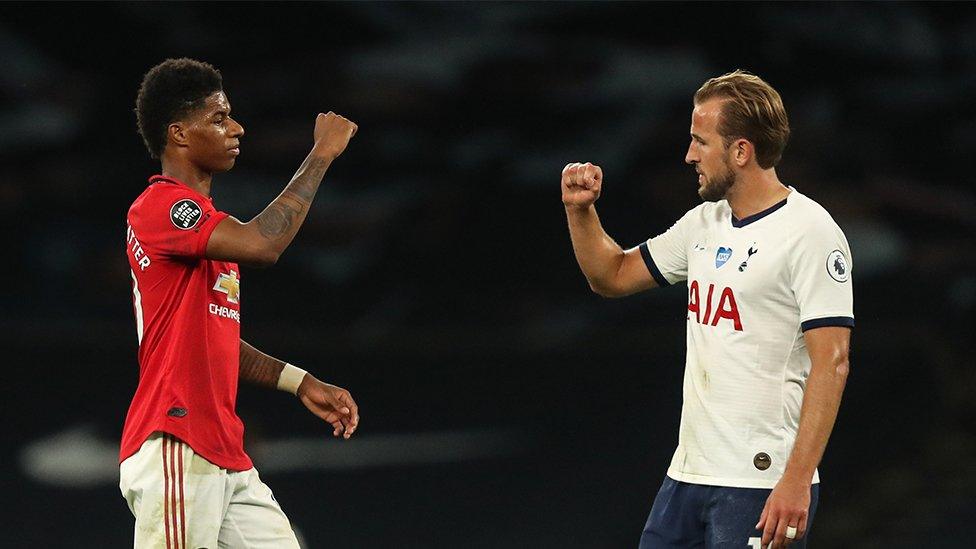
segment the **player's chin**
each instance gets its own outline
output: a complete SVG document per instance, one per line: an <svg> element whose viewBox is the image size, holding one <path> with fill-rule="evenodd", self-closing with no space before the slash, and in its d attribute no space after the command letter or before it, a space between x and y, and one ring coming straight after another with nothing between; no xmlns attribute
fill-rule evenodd
<svg viewBox="0 0 976 549"><path fill-rule="evenodd" d="M716 202L724 199L727 189L717 185L711 185L706 182L699 187L698 192L700 198L707 202Z"/></svg>
<svg viewBox="0 0 976 549"><path fill-rule="evenodd" d="M701 184L700 184L697 191L700 197L704 200L708 200L709 191L708 190L707 184L703 183Z"/></svg>
<svg viewBox="0 0 976 549"><path fill-rule="evenodd" d="M228 171L233 168L236 162L236 157L232 157L222 161L217 164L213 170L213 172L224 172Z"/></svg>

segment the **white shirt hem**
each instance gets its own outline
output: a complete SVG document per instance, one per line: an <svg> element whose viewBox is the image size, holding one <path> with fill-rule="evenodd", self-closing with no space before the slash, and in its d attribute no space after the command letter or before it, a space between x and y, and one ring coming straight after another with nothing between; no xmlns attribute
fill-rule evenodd
<svg viewBox="0 0 976 549"><path fill-rule="evenodd" d="M676 481L699 485L717 486L738 488L773 489L781 477L779 477L769 479L717 477L684 473L669 468L667 476ZM820 482L819 476L819 472L815 471L811 484L816 484Z"/></svg>

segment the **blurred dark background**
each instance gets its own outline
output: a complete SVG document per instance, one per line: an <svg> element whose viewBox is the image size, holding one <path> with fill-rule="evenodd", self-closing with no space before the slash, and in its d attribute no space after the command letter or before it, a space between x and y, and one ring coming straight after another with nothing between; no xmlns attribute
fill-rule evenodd
<svg viewBox="0 0 976 549"><path fill-rule="evenodd" d="M778 171L782 180L823 204L846 232L854 255L856 325L852 372L838 421L820 469L824 484L811 547L961 547L971 545L970 525L976 513L976 371L971 350L976 309L976 165L976 8L962 4L339 3L335 4L115 3L107 4L6 4L0 24L0 224L10 239L4 249L0 330L7 380L3 385L4 547L130 547L133 520L117 488L116 442L137 379L136 338L124 244L124 212L157 170L136 133L132 107L142 74L166 57L192 56L221 68L234 114L247 130L236 169L214 179L216 206L246 221L277 195L309 149L315 113L332 109L358 122L361 130L328 174L304 229L274 268L243 272L243 336L257 347L351 390L362 407L362 427L352 442L329 441L329 431L287 395L241 387L238 409L247 426L247 448L308 547L634 547L677 440L684 353L684 291L678 287L609 301L591 294L573 256L557 185L566 162L591 161L605 168L605 192L598 205L605 228L626 248L659 233L698 202L694 172L684 164L693 93L705 79L739 68L758 73L782 92L794 134Z"/></svg>

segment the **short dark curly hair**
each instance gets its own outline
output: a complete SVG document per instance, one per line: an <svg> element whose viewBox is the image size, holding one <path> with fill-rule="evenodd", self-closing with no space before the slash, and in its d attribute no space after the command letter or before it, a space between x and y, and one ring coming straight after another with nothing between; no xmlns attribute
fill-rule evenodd
<svg viewBox="0 0 976 549"><path fill-rule="evenodd" d="M144 76L137 95L135 113L137 118L138 130L152 158L160 159L167 142L167 129L170 123L174 122L203 105L207 97L218 91L222 91L222 77L220 72L210 64L189 58L170 59L160 63L148 71Z"/></svg>

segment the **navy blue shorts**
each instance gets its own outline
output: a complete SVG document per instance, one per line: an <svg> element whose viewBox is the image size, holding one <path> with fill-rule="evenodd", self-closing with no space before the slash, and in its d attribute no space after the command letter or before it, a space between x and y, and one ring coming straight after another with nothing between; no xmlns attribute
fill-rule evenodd
<svg viewBox="0 0 976 549"><path fill-rule="evenodd" d="M771 490L700 485L679 482L667 477L656 497L640 540L640 549L691 549L695 548L724 549L758 548L762 533L755 528ZM811 494L811 502L807 524L807 533L804 538L790 545L791 549L805 548L819 499L819 484L813 484Z"/></svg>

